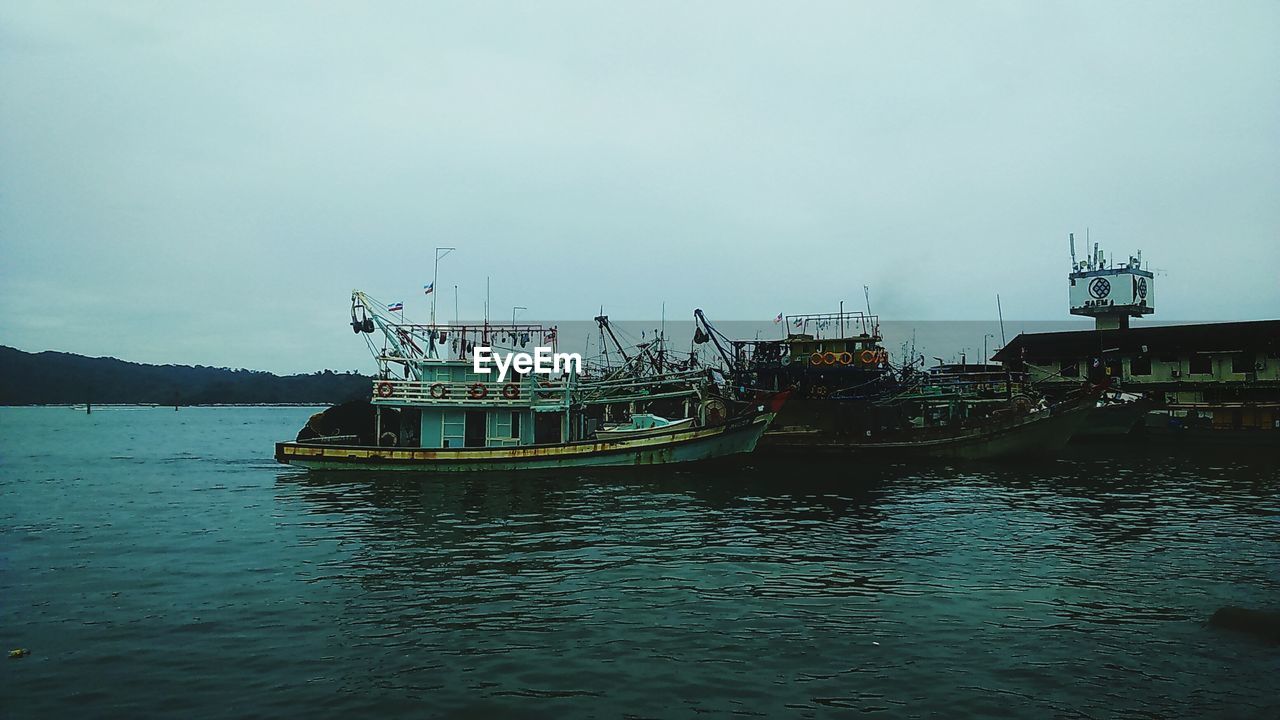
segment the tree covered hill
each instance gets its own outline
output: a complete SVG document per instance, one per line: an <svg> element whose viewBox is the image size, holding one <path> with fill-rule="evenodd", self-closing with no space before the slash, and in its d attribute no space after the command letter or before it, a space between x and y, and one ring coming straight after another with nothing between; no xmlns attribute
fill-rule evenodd
<svg viewBox="0 0 1280 720"><path fill-rule="evenodd" d="M0 345L0 405L76 404L88 401L103 404L154 403L158 404L291 403L332 404L369 397L372 378L353 373L337 373L327 370L311 374L280 376L268 372L197 366L139 364L111 358L97 358L52 351L30 353Z"/></svg>

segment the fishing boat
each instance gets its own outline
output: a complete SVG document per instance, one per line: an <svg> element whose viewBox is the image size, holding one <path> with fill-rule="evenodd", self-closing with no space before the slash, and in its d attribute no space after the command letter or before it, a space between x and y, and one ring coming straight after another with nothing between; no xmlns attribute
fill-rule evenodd
<svg viewBox="0 0 1280 720"><path fill-rule="evenodd" d="M533 324L413 325L383 309L387 306L358 291L352 297L352 329L366 338L379 368L369 400L335 406L312 417L294 441L277 443L274 456L281 463L319 470L401 470L442 472L507 471L686 463L710 460L752 451L786 397L786 393L761 398L736 396L704 368L671 366L658 371L638 362L594 376L569 362L547 374L525 371L503 378L477 371L476 348L519 351L536 344L558 354L556 328Z"/></svg>
<svg viewBox="0 0 1280 720"><path fill-rule="evenodd" d="M821 427L787 428L769 434L761 441L761 452L779 454L850 454L859 456L918 457L973 460L1050 456L1060 451L1085 424L1096 403L1096 394L1083 390L1054 404L1025 391L1010 395L1014 381L1002 372L957 370L953 366L927 373L895 393L873 399L835 395L825 423ZM1002 392L996 388L1007 383L1008 390Z"/></svg>
<svg viewBox="0 0 1280 720"><path fill-rule="evenodd" d="M656 415L645 413L633 414L628 422L611 425L598 429L595 434L597 438L608 439L635 438L662 435L691 427L694 421L693 417L679 420L669 420Z"/></svg>
<svg viewBox="0 0 1280 720"><path fill-rule="evenodd" d="M889 362L889 355L883 346L877 316L860 312L846 312L791 315L779 318L786 334L782 338L745 340L728 338L716 328L701 309L694 312L696 330L693 342L714 348L721 369L735 386L766 392L792 391L792 395L770 427L771 433L820 425L831 416L833 394L841 393L848 399L859 393L871 397L897 387Z"/></svg>
<svg viewBox="0 0 1280 720"><path fill-rule="evenodd" d="M786 316L787 335L782 339L745 341L726 338L698 311L699 339L712 343L720 355L725 373L738 384L770 390L794 389L795 395L759 442L758 455L893 455L979 459L1052 454L1066 444L1084 421L1095 400L1072 396L1050 405L1021 374L1009 373L1000 365L958 363L923 370L923 359L909 359L895 366L883 346L876 315L844 312Z"/></svg>
<svg viewBox="0 0 1280 720"><path fill-rule="evenodd" d="M859 388L831 393L825 411L812 426L783 428L762 439L761 452L777 454L852 454L862 456L920 457L974 460L1052 455L1062 449L1085 422L1096 401L1096 394L1084 390L1051 404L1028 384L1024 376L1008 373L999 365L958 363L921 370L909 363L894 370L892 384L882 383L876 395Z"/></svg>

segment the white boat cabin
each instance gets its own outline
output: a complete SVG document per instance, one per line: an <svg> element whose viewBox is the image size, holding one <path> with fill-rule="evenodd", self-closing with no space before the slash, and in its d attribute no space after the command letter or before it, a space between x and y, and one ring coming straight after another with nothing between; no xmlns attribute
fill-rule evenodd
<svg viewBox="0 0 1280 720"><path fill-rule="evenodd" d="M571 423L570 392L575 383L573 375L549 381L546 375L508 376L503 383L494 381L495 374L477 374L471 362L454 360L424 360L415 362L411 375L422 378L405 380L383 379L375 381L372 402L378 410L378 436L389 442L388 432L393 433L395 446L433 449L514 447L565 442L583 438L583 429ZM384 423L382 408L393 408L400 413L399 432L393 431L391 423Z"/></svg>

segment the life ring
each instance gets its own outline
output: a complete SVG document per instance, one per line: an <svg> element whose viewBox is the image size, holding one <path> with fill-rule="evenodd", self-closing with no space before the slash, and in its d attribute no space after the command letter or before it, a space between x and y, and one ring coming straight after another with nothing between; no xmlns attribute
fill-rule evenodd
<svg viewBox="0 0 1280 720"><path fill-rule="evenodd" d="M388 382L379 382L376 389L378 397L387 398L393 394L393 386Z"/></svg>
<svg viewBox="0 0 1280 720"><path fill-rule="evenodd" d="M853 356L848 352L846 351L839 354L839 363L842 365L846 365L850 364L853 360Z"/></svg>
<svg viewBox="0 0 1280 720"><path fill-rule="evenodd" d="M871 350L862 350L859 354L859 359L865 364L871 364L875 362L878 354Z"/></svg>
<svg viewBox="0 0 1280 720"><path fill-rule="evenodd" d="M818 352L814 352L810 357L810 361L812 365L818 365L822 364L823 359L822 354Z"/></svg>
<svg viewBox="0 0 1280 720"><path fill-rule="evenodd" d="M471 399L485 399L488 395L488 389L483 383L473 383L468 390L468 397Z"/></svg>
<svg viewBox="0 0 1280 720"><path fill-rule="evenodd" d="M436 383L430 386L430 396L434 399L444 399L449 397L449 388L442 383Z"/></svg>
<svg viewBox="0 0 1280 720"><path fill-rule="evenodd" d="M502 395L504 399L511 400L519 399L520 395L520 389L518 385L514 383L507 383L502 390Z"/></svg>
<svg viewBox="0 0 1280 720"><path fill-rule="evenodd" d="M835 353L827 351L823 356L823 360L824 364L830 365L834 365L837 361L837 357Z"/></svg>

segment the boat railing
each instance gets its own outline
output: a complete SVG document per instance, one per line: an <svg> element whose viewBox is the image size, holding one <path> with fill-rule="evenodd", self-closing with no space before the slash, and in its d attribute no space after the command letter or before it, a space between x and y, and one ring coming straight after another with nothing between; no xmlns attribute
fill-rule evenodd
<svg viewBox="0 0 1280 720"><path fill-rule="evenodd" d="M320 436L309 439L305 441L312 444L329 444L340 445L355 444L359 442L359 436L348 434L346 435L340 435Z"/></svg>
<svg viewBox="0 0 1280 720"><path fill-rule="evenodd" d="M373 381L373 402L383 405L501 407L564 408L576 402L591 404L607 404L664 398L695 396L702 394L710 381L705 371L688 371L661 375L591 381L527 379L503 382L378 379Z"/></svg>
<svg viewBox="0 0 1280 720"><path fill-rule="evenodd" d="M994 392L1004 393L1007 389L1013 393L1022 392L1029 384L1015 380L1006 381L1003 377L991 379L972 379L937 382L928 381L913 387L914 391L931 393L954 394L978 394Z"/></svg>
<svg viewBox="0 0 1280 720"><path fill-rule="evenodd" d="M577 394L582 402L589 404L608 404L668 398L696 396L702 394L711 382L705 370L696 370L647 376L590 381L583 381L577 389Z"/></svg>
<svg viewBox="0 0 1280 720"><path fill-rule="evenodd" d="M753 369L760 366L784 366L790 361L790 345L784 340L736 340L731 343L733 354L733 360L736 368Z"/></svg>
<svg viewBox="0 0 1280 720"><path fill-rule="evenodd" d="M879 342L882 338L880 332L878 316L864 313L860 311L846 312L787 315L784 320L789 339L801 336L809 336L817 340L846 338L869 339Z"/></svg>
<svg viewBox="0 0 1280 720"><path fill-rule="evenodd" d="M707 380L707 370L700 369L647 375L605 378L582 381L582 389L600 390L635 387L671 383L686 383Z"/></svg>
<svg viewBox="0 0 1280 720"><path fill-rule="evenodd" d="M510 351L525 351L538 346L546 346L554 353L558 351L557 327L531 323L435 325L386 321L383 328L385 334L394 341L395 352L383 358L397 362L404 360L465 360L471 358L473 347L484 346Z"/></svg>
<svg viewBox="0 0 1280 720"><path fill-rule="evenodd" d="M499 382L451 381L429 381L381 379L373 382L373 402L382 405L497 407L561 408L568 405L569 384L564 381L540 382L531 380Z"/></svg>

